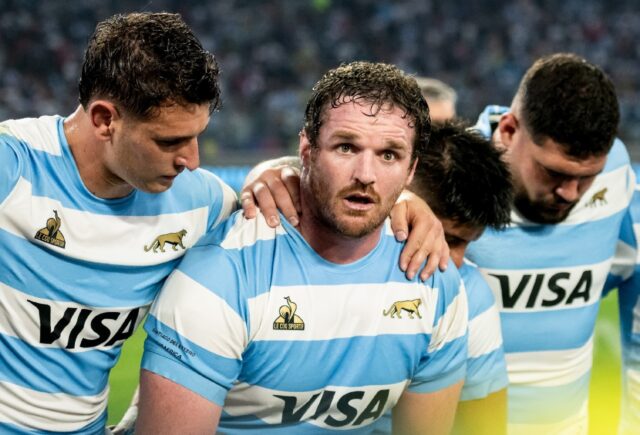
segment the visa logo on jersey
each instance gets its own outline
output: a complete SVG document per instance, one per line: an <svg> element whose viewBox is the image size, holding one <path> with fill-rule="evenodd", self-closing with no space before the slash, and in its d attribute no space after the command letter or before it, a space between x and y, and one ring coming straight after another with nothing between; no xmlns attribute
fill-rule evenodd
<svg viewBox="0 0 640 435"><path fill-rule="evenodd" d="M502 309L531 309L567 307L577 307L586 305L599 298L606 275L589 269L583 270L546 272L538 273L529 273L515 272L501 273L487 272L485 276L497 299L502 301Z"/></svg>
<svg viewBox="0 0 640 435"><path fill-rule="evenodd" d="M122 342L133 334L144 313L140 316L140 308L116 311L116 310L67 307L63 310L57 305L53 306L49 304L32 300L27 300L37 311L37 316L39 320L39 343L48 345L57 342L66 349L85 349L99 347L111 347Z"/></svg>
<svg viewBox="0 0 640 435"><path fill-rule="evenodd" d="M284 395L273 395L283 401L282 424L295 423L308 420L315 420L323 426L338 428L343 428L348 426L355 427L359 426L366 422L368 424L376 420L385 412L390 390L386 389L375 391L354 390L348 391L335 391L327 389L323 391L314 393L310 398Z"/></svg>

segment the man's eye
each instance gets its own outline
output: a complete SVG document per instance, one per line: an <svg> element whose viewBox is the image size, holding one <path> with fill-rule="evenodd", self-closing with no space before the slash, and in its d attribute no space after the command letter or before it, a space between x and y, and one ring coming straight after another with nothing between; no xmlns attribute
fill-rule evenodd
<svg viewBox="0 0 640 435"><path fill-rule="evenodd" d="M349 144L340 144L339 147L339 151L344 153L348 153L352 151L352 146Z"/></svg>
<svg viewBox="0 0 640 435"><path fill-rule="evenodd" d="M156 142L159 146L168 147L174 146L179 144L181 142L178 140L156 140Z"/></svg>
<svg viewBox="0 0 640 435"><path fill-rule="evenodd" d="M392 161L396 158L396 154L392 152L388 151L386 152L384 152L382 156L385 161Z"/></svg>

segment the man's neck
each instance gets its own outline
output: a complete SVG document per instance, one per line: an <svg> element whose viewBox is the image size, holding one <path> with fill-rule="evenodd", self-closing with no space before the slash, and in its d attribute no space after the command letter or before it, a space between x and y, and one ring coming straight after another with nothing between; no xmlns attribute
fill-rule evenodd
<svg viewBox="0 0 640 435"><path fill-rule="evenodd" d="M79 172L80 178L87 189L95 196L106 199L120 198L126 196L132 192L133 188L128 184L114 175L105 165L104 144L98 140L91 127L91 121L82 106L78 106L75 112L64 121L64 133Z"/></svg>
<svg viewBox="0 0 640 435"><path fill-rule="evenodd" d="M299 229L302 236L309 244L313 248L315 252L326 260L338 264L347 264L352 263L364 257L372 251L379 242L383 226L381 226L366 236L355 238L343 235L321 223L309 212L305 213L303 212L301 216Z"/></svg>

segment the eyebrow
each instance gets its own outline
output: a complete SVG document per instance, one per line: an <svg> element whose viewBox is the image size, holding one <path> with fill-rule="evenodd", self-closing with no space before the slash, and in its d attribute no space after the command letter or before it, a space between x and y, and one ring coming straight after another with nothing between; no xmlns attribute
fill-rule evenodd
<svg viewBox="0 0 640 435"><path fill-rule="evenodd" d="M350 141L357 139L360 136L351 132L342 130L338 130L331 135L329 139L338 139ZM410 146L406 146L402 143L393 139L385 140L386 147L392 149L397 149L401 150L409 148L410 150Z"/></svg>

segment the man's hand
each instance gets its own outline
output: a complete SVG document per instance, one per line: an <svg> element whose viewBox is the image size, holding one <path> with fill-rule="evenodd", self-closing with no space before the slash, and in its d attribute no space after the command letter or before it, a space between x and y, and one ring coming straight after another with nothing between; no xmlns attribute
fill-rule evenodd
<svg viewBox="0 0 640 435"><path fill-rule="evenodd" d="M299 190L299 173L297 169L289 166L283 166L257 171L261 166L257 166L250 173L241 192L240 199L244 214L247 219L256 218L258 205L269 226L275 228L280 224L278 209L293 226L297 226L299 222L300 205Z"/></svg>
<svg viewBox="0 0 640 435"><path fill-rule="evenodd" d="M420 274L421 280L426 280L438 267L442 270L446 269L449 258L449 248L445 239L443 226L426 203L416 195L408 191L404 191L391 211L391 227L398 241L407 240L400 257L400 267L406 274L407 278L413 279L423 261L428 257L428 261Z"/></svg>

